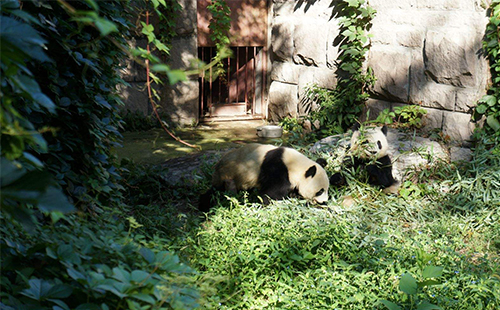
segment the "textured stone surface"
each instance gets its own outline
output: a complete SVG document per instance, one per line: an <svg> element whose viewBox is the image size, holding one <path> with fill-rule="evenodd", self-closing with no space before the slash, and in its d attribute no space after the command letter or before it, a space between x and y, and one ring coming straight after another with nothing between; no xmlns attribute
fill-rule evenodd
<svg viewBox="0 0 500 310"><path fill-rule="evenodd" d="M449 29L441 29L437 31L432 30L427 33L424 54L426 72L430 75L432 79L439 83L463 87L476 85L478 61L477 53L481 48L480 44L476 43L473 32L458 31L451 28Z"/></svg>
<svg viewBox="0 0 500 310"><path fill-rule="evenodd" d="M197 8L197 0L178 0L177 2L181 7L181 9L177 10L175 15L176 15L175 21L174 23L175 27L175 31L178 35L183 36L194 34L196 30L197 22L197 18L196 14L191 13L196 12Z"/></svg>
<svg viewBox="0 0 500 310"><path fill-rule="evenodd" d="M472 151L470 148L458 147L451 147L450 150L450 158L452 162L459 161L470 161L472 158Z"/></svg>
<svg viewBox="0 0 500 310"><path fill-rule="evenodd" d="M298 84L300 67L290 63L274 62L272 65L271 75L270 76L271 80L276 81L293 84Z"/></svg>
<svg viewBox="0 0 500 310"><path fill-rule="evenodd" d="M149 111L149 103L147 91L145 87L145 83L141 82L130 82L130 86L128 87L120 84L117 86L121 99L127 104L121 109L125 110L129 110L133 112L138 111L145 115L147 115Z"/></svg>
<svg viewBox="0 0 500 310"><path fill-rule="evenodd" d="M469 114L448 112L444 111L443 114L443 134L448 135L452 141L469 141L473 132L475 125L471 121L471 115Z"/></svg>
<svg viewBox="0 0 500 310"><path fill-rule="evenodd" d="M422 129L424 132L428 132L436 128L441 130L443 123L443 111L438 109L424 108L427 112L424 116L422 120L423 125Z"/></svg>
<svg viewBox="0 0 500 310"><path fill-rule="evenodd" d="M298 91L298 86L293 84L289 84L283 83L276 81L272 81L270 88L269 101L268 112L268 116L271 121L276 122L287 116L296 117L297 115L297 111L298 99L297 95Z"/></svg>
<svg viewBox="0 0 500 310"><path fill-rule="evenodd" d="M197 80L189 80L187 81L179 82L174 85L164 87L162 94L162 99L160 103L161 108L163 109L170 118L171 121L180 125L192 125L198 122L199 114L199 100L198 102L199 85Z"/></svg>
<svg viewBox="0 0 500 310"><path fill-rule="evenodd" d="M283 62L291 62L293 55L293 35L295 26L293 18L283 17L278 17L274 20L274 24L272 28L271 41L271 47L274 57L279 60Z"/></svg>
<svg viewBox="0 0 500 310"><path fill-rule="evenodd" d="M462 112L470 112L472 108L476 106L477 102L482 96L480 89L470 88L459 88L456 92L456 102L455 111Z"/></svg>
<svg viewBox="0 0 500 310"><path fill-rule="evenodd" d="M305 89L309 86L315 84L320 87L330 89L334 89L337 84L337 79L334 71L326 68L322 68L302 66L297 66L299 74L298 76L299 96L300 97L302 96Z"/></svg>
<svg viewBox="0 0 500 310"><path fill-rule="evenodd" d="M434 108L452 111L454 110L455 106L456 88L451 86L439 84L431 81L427 81L426 83L421 83L417 88L416 83L414 89L412 91L411 102L420 104L424 107Z"/></svg>
<svg viewBox="0 0 500 310"><path fill-rule="evenodd" d="M407 102L409 93L409 70L411 62L411 52L405 49L388 48L384 46L377 45L370 49L368 66L372 68L373 72L377 79L372 90L375 96L381 98L399 102Z"/></svg>
<svg viewBox="0 0 500 310"><path fill-rule="evenodd" d="M172 69L184 69L189 68L193 60L198 57L197 52L197 41L196 36L184 36L182 37L175 37L172 41L172 46L170 50L170 61L169 63Z"/></svg>
<svg viewBox="0 0 500 310"><path fill-rule="evenodd" d="M371 120L375 120L382 111L386 109L392 109L393 104L390 102L381 100L373 99L369 98L371 99L368 99L364 107L363 113L363 117L361 121Z"/></svg>
<svg viewBox="0 0 500 310"><path fill-rule="evenodd" d="M328 28L329 26L327 41L327 67L333 69L337 69L337 61L339 54L339 42L336 41L339 38L340 32L339 26L336 20L334 19L329 22Z"/></svg>
<svg viewBox="0 0 500 310"><path fill-rule="evenodd" d="M298 64L321 66L326 66L326 47L329 28L327 22L320 20L308 19L306 20L301 20L301 23L296 24L293 37L294 48L293 57L294 62Z"/></svg>

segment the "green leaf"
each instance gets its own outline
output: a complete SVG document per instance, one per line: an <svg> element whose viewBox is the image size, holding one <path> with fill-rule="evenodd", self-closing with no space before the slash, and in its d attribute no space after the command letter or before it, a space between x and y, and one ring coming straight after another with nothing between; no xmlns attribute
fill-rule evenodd
<svg viewBox="0 0 500 310"><path fill-rule="evenodd" d="M479 104L481 105L476 106L475 111L480 114L484 114L487 110L487 106L483 104Z"/></svg>
<svg viewBox="0 0 500 310"><path fill-rule="evenodd" d="M418 285L417 286L417 282L413 276L409 273L405 273L401 278L399 286L401 291L402 291L407 294L411 295L416 294Z"/></svg>
<svg viewBox="0 0 500 310"><path fill-rule="evenodd" d="M426 266L423 271L422 273L422 277L426 279L431 278L437 278L441 276L443 271L443 267L430 266Z"/></svg>
<svg viewBox="0 0 500 310"><path fill-rule="evenodd" d="M74 206L69 202L67 197L64 194L61 189L57 188L54 186L50 186L38 199L37 206L43 211L50 212L59 211L57 212L67 213L75 211Z"/></svg>
<svg viewBox="0 0 500 310"><path fill-rule="evenodd" d="M19 2L16 0L3 0L0 2L0 6L1 10L14 10L19 8ZM3 16L2 17L3 19Z"/></svg>
<svg viewBox="0 0 500 310"><path fill-rule="evenodd" d="M64 284L57 284L50 288L50 289L47 293L47 297L50 298L65 298L69 297L72 293L73 289L71 286Z"/></svg>
<svg viewBox="0 0 500 310"><path fill-rule="evenodd" d="M426 280L418 282L418 287L420 288L428 286L437 285L441 284L441 281L429 279L430 280Z"/></svg>
<svg viewBox="0 0 500 310"><path fill-rule="evenodd" d="M46 281L41 279L31 279L29 282L29 288L22 291L21 294L32 299L39 301L43 300L47 295L49 291L53 286L53 285Z"/></svg>
<svg viewBox="0 0 500 310"><path fill-rule="evenodd" d="M417 306L417 310L438 310L442 309L442 308L436 305L432 304L427 301L424 301Z"/></svg>
<svg viewBox="0 0 500 310"><path fill-rule="evenodd" d="M118 28L117 28L116 24L106 19L99 17L97 17L95 21L95 24L102 36L105 36L113 32L118 32Z"/></svg>
<svg viewBox="0 0 500 310"><path fill-rule="evenodd" d="M41 92L39 93L32 94L33 99L42 106L46 108L49 112L54 113L55 113L55 110L56 106L51 99Z"/></svg>
<svg viewBox="0 0 500 310"><path fill-rule="evenodd" d="M131 274L131 281L134 281L138 283L142 282L150 276L150 274L149 273L142 270L133 270Z"/></svg>
<svg viewBox="0 0 500 310"><path fill-rule="evenodd" d="M497 98L495 96L491 95L486 95L482 97L480 101L481 102L487 103L490 106L494 106L497 102Z"/></svg>
<svg viewBox="0 0 500 310"><path fill-rule="evenodd" d="M175 84L180 81L186 81L187 79L185 72L181 70L172 70L168 72L167 73L167 77L168 75L169 82L171 85Z"/></svg>
<svg viewBox="0 0 500 310"><path fill-rule="evenodd" d="M7 44L11 45L20 52L40 61L51 61L44 52L43 47L46 42L38 33L34 28L27 24L7 16L1 16L0 21L0 38L2 42L2 51L5 47L10 48Z"/></svg>
<svg viewBox="0 0 500 310"><path fill-rule="evenodd" d="M140 293L136 293L138 294L133 294L132 297L150 304L153 305L154 305L156 301L151 295Z"/></svg>
<svg viewBox="0 0 500 310"><path fill-rule="evenodd" d="M499 131L500 129L500 122L492 115L491 115L487 117L486 121L488 125L496 131Z"/></svg>
<svg viewBox="0 0 500 310"><path fill-rule="evenodd" d="M387 309L392 310L401 310L402 308L396 304L387 300L379 300L379 302L386 306Z"/></svg>
<svg viewBox="0 0 500 310"><path fill-rule="evenodd" d="M128 283L131 279L130 273L122 268L116 267L114 268L113 269L113 278L114 278L122 282Z"/></svg>
<svg viewBox="0 0 500 310"><path fill-rule="evenodd" d="M97 4L94 0L83 0L95 11L99 11L99 8Z"/></svg>
<svg viewBox="0 0 500 310"><path fill-rule="evenodd" d="M155 255L153 251L147 248L141 248L139 251L139 253L145 258L147 262L151 264L155 262Z"/></svg>

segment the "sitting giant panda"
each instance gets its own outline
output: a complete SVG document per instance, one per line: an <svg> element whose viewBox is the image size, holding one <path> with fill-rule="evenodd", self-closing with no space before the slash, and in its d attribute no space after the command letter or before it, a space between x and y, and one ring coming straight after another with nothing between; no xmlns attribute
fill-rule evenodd
<svg viewBox="0 0 500 310"><path fill-rule="evenodd" d="M349 152L350 155L344 160L345 167L352 167L356 168L360 167L366 170L369 176L369 184L379 186L384 189L384 192L396 194L399 187L399 182L395 180L392 174L392 163L388 153L389 146L387 139L387 126L360 128L360 124L356 124L353 128L353 132L350 143ZM330 179L330 183L335 186L344 184L345 180L341 172L334 174Z"/></svg>
<svg viewBox="0 0 500 310"><path fill-rule="evenodd" d="M224 191L231 191L248 190L256 188L266 204L270 203L267 196L272 199L279 200L284 198L295 191L304 198L323 204L328 200L329 179L323 167L327 164L324 159L318 164L297 151L290 148L252 143L226 153L216 165L212 178L212 188L200 197L199 207L200 211L206 212L210 209L213 190Z"/></svg>

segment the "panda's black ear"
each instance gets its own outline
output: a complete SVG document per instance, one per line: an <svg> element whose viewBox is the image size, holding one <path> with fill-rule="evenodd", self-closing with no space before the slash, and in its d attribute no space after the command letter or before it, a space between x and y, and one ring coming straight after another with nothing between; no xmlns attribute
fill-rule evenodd
<svg viewBox="0 0 500 310"><path fill-rule="evenodd" d="M353 133L355 131L358 131L360 128L360 123L357 122L353 125L352 129Z"/></svg>
<svg viewBox="0 0 500 310"><path fill-rule="evenodd" d="M314 177L316 173L317 169L315 165L312 166L306 171L305 176L306 178L310 177Z"/></svg>
<svg viewBox="0 0 500 310"><path fill-rule="evenodd" d="M323 166L323 168L327 166L327 161L323 158L319 158L316 160L316 164L317 162L322 168Z"/></svg>
<svg viewBox="0 0 500 310"><path fill-rule="evenodd" d="M384 135L387 136L388 129L386 125L384 125L381 130Z"/></svg>

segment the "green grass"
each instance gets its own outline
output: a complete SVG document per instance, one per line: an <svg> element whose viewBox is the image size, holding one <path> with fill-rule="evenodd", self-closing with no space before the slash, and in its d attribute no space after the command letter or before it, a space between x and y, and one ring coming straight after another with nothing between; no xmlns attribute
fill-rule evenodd
<svg viewBox="0 0 500 310"><path fill-rule="evenodd" d="M403 185L404 196L389 196L350 177L349 185L339 190L330 189L331 199L327 207L321 208L309 205L304 200L288 199L263 207L243 193L233 197L219 196L220 205L207 215L197 215L190 206L179 214L177 202L184 200L194 206L198 193L208 186L208 176L196 188L165 189L151 184L146 187L161 194L161 199L151 199L144 201L132 211L139 222L144 225L142 232L148 237L161 235L164 241L156 241L156 247L174 251L198 272L199 285L212 288L211 293L203 295L201 303L205 309L439 309L493 309L500 308L500 160L498 147L490 151L480 150L471 164L457 166L444 163L414 171L409 181ZM211 171L207 165L203 172ZM145 192L144 198L153 196Z"/></svg>

